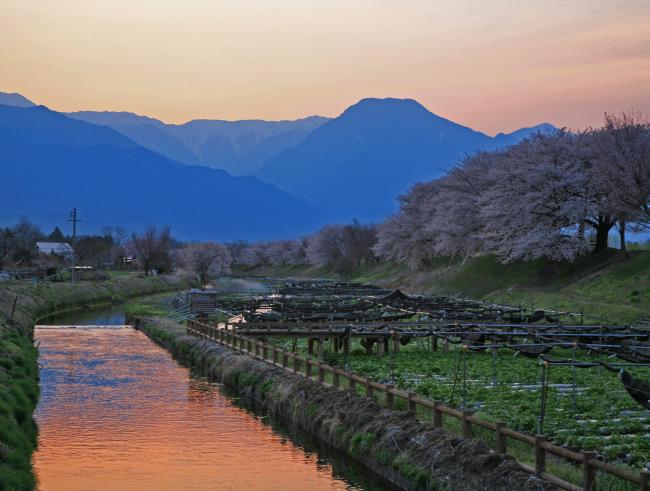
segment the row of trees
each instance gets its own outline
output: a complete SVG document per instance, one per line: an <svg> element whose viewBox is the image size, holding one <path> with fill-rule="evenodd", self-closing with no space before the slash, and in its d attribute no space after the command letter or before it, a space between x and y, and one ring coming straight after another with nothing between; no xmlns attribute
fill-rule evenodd
<svg viewBox="0 0 650 491"><path fill-rule="evenodd" d="M315 233L303 239L260 242L249 244L241 243L229 244L232 258L235 263L250 265L298 265L307 264L319 267L326 266L337 272L345 273L363 264L370 264L378 261L372 249L377 239L376 227L372 225L364 225L355 221L347 225L327 225Z"/></svg>
<svg viewBox="0 0 650 491"><path fill-rule="evenodd" d="M621 247L625 251L627 229L638 231L650 226L650 125L633 114L606 115L604 127L576 133L564 130L535 135L507 149L474 154L464 159L444 177L415 186L400 198L400 210L379 227L375 252L382 258L405 263L413 267L427 264L433 257L478 254L495 254L505 262L543 257L555 260L572 259L591 250L599 251L607 247L609 233L615 227L619 230Z"/></svg>
<svg viewBox="0 0 650 491"><path fill-rule="evenodd" d="M64 235L57 227L48 235L26 217L21 217L15 225L0 229L0 270L7 268L28 268L34 266L62 264L65 262L61 256L40 254L37 248L37 242L51 242L73 244L73 237ZM97 268L114 266L121 262L121 258L128 253L128 234L124 228L108 226L103 228L101 234L93 235L84 235L77 238L75 247L77 262Z"/></svg>
<svg viewBox="0 0 650 491"><path fill-rule="evenodd" d="M133 267L139 267L147 275L155 272L160 274L169 273L178 267L195 274L204 285L212 277L228 272L233 259L228 246L216 243L200 243L182 244L173 238L169 227L148 226L143 232L130 234L122 226L108 226L103 228L100 234L78 236L74 248L77 265L91 266L97 269L120 268L125 267L125 257ZM70 266L71 258L55 254L43 254L38 251L36 242L51 242L73 244L73 237L64 235L57 226L48 236L26 217L22 217L15 225L0 230L0 270L8 269L49 268L55 269Z"/></svg>
<svg viewBox="0 0 650 491"><path fill-rule="evenodd" d="M250 244L241 241L225 244L212 242L190 243L181 243L174 240L168 227L158 228L154 226L148 227L144 232L132 235L125 245L127 250L135 256L138 265L148 274L154 271L158 273L167 273L175 269L181 269L194 275L204 285L217 276L230 272L232 264L253 265L280 265L284 266L310 264L316 266L327 266L338 272L345 273L360 265L373 263L377 261L373 248L377 240L376 226L364 225L356 222L346 225L328 225L310 236L301 239L258 242Z"/></svg>

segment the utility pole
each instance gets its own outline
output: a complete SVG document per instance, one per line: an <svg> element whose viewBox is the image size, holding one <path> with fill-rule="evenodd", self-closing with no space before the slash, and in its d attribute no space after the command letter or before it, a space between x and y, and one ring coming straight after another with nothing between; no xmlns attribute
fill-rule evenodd
<svg viewBox="0 0 650 491"><path fill-rule="evenodd" d="M72 242L73 240L72 249L73 247L72 261L71 280L74 284L75 279L76 257L76 234L77 222L82 221L77 218L77 211L74 207L71 213L70 218L66 221L72 222L73 226L73 237Z"/></svg>

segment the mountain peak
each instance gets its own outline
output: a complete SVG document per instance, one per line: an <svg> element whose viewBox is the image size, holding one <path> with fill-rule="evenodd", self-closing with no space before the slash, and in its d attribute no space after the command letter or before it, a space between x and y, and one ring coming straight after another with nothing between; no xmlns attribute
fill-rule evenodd
<svg viewBox="0 0 650 491"><path fill-rule="evenodd" d="M408 99L390 98L364 98L349 107L342 113L341 117L347 115L359 113L392 111L400 111L406 113L411 113L418 112L431 115L433 114L417 101L413 99Z"/></svg>
<svg viewBox="0 0 650 491"><path fill-rule="evenodd" d="M22 95L18 93L10 93L0 92L0 104L3 105L17 107L32 107L36 105L31 101Z"/></svg>
<svg viewBox="0 0 650 491"><path fill-rule="evenodd" d="M545 122L534 126L521 128L510 133L499 133L493 138L501 144L506 144L515 143L532 135L538 133L548 133L558 130L555 126L549 123Z"/></svg>

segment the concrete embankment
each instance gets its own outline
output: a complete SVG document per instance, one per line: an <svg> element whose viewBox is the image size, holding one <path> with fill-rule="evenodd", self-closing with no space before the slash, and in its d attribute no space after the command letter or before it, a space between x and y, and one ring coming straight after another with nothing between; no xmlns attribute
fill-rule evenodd
<svg viewBox="0 0 650 491"><path fill-rule="evenodd" d="M31 340L34 323L41 317L60 311L105 303L119 302L129 297L183 288L189 284L184 278L160 276L153 278L126 275L106 281L84 281L73 284L60 283L33 284L25 282L4 284L0 285L0 490L19 491L33 489L36 485L31 466L31 456L36 444L37 428L32 416L39 396L37 357L38 353Z"/></svg>
<svg viewBox="0 0 650 491"><path fill-rule="evenodd" d="M271 413L294 423L359 461L388 480L405 489L504 490L535 489L553 489L550 485L522 471L513 459L495 454L480 442L461 438L417 420L411 413L387 410L372 399L345 391L328 388L282 369L235 352L210 341L186 335L184 326L166 319L145 317L130 319L132 323L168 350L180 361L203 371L210 378L221 382L237 391L240 396L258 404Z"/></svg>

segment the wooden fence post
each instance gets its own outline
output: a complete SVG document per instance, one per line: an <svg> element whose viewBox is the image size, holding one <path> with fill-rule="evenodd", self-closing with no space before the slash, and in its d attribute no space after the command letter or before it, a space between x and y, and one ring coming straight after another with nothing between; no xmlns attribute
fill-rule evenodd
<svg viewBox="0 0 650 491"><path fill-rule="evenodd" d="M377 342L377 355L378 357L382 357L384 354L385 345L383 341L383 339L378 339Z"/></svg>
<svg viewBox="0 0 650 491"><path fill-rule="evenodd" d="M340 382L339 373L338 369L334 368L333 373L333 387L338 390Z"/></svg>
<svg viewBox="0 0 650 491"><path fill-rule="evenodd" d="M356 394L356 381L350 376L348 376L348 386L349 390Z"/></svg>
<svg viewBox="0 0 650 491"><path fill-rule="evenodd" d="M537 475L538 475L545 471L546 463L546 452L542 447L542 443L546 442L546 437L543 435L535 435L535 442L534 446L535 454L535 471Z"/></svg>
<svg viewBox="0 0 650 491"><path fill-rule="evenodd" d="M643 491L647 491L650 487L650 470L646 469L642 469L640 473L640 490Z"/></svg>
<svg viewBox="0 0 650 491"><path fill-rule="evenodd" d="M582 461L583 471L583 487L584 491L595 491L596 487L596 477L597 469L593 467L589 464L589 460L596 458L597 453L592 451L583 451L581 453L583 457L583 463Z"/></svg>
<svg viewBox="0 0 650 491"><path fill-rule="evenodd" d="M383 387L385 387L386 401L386 405L388 409L394 409L394 396L391 392L391 391L394 387L395 386L391 384L387 384Z"/></svg>
<svg viewBox="0 0 650 491"><path fill-rule="evenodd" d="M399 353L400 347L400 338L398 334L395 334L393 337L393 352L395 355Z"/></svg>
<svg viewBox="0 0 650 491"><path fill-rule="evenodd" d="M306 364L305 368L306 378L308 378L308 379L312 377L312 360L310 356L307 356L306 359Z"/></svg>
<svg viewBox="0 0 650 491"><path fill-rule="evenodd" d="M365 379L365 384L366 396L372 398L374 397L373 390L373 388L371 384L371 380L368 378Z"/></svg>
<svg viewBox="0 0 650 491"><path fill-rule="evenodd" d="M313 356L314 352L313 346L314 342L314 338L308 338L308 354L309 356Z"/></svg>
<svg viewBox="0 0 650 491"><path fill-rule="evenodd" d="M505 455L507 452L507 441L506 437L502 432L502 430L505 426L505 422L501 421L495 422L496 430L496 439L495 450L497 454L501 455Z"/></svg>
<svg viewBox="0 0 650 491"><path fill-rule="evenodd" d="M272 349L273 351L273 356L272 354L273 360L273 364L276 365L277 365L278 361L277 358L278 358L277 354L277 349L274 345Z"/></svg>
<svg viewBox="0 0 650 491"><path fill-rule="evenodd" d="M438 400L434 400L433 403L433 424L435 428L442 428L443 426L443 415L442 411L440 411L439 407L442 403L442 402Z"/></svg>
<svg viewBox="0 0 650 491"><path fill-rule="evenodd" d="M288 354L285 349L282 352L282 368L286 368L288 364Z"/></svg>
<svg viewBox="0 0 650 491"><path fill-rule="evenodd" d="M322 368L322 363L319 359L317 366L318 370L318 382L322 384L323 383L324 383L325 376L325 372L323 366Z"/></svg>
<svg viewBox="0 0 650 491"><path fill-rule="evenodd" d="M415 414L416 414L417 410L417 406L415 400L416 393L410 392L408 394L408 409Z"/></svg>
<svg viewBox="0 0 650 491"><path fill-rule="evenodd" d="M472 438L472 428L471 423L468 419L468 417L472 415L471 411L467 410L463 410L462 412L462 416L463 436L466 438Z"/></svg>
<svg viewBox="0 0 650 491"><path fill-rule="evenodd" d="M293 372L296 373L299 371L299 360L298 356L294 355L296 354L294 352L293 359Z"/></svg>

